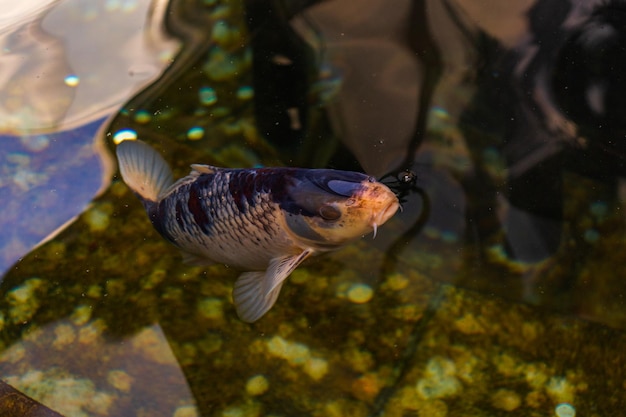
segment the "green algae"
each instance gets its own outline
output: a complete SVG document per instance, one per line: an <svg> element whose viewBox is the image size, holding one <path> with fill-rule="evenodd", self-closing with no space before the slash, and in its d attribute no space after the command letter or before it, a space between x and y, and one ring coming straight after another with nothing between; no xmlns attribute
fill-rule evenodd
<svg viewBox="0 0 626 417"><path fill-rule="evenodd" d="M440 415L506 415L506 412L516 410L515 415L547 415L560 403L573 403L580 414L599 415L608 414L624 405L624 399L613 396L605 397L603 392L614 392L622 383L626 367L619 350L624 341L623 333L600 326L563 316L542 313L525 305L508 303L499 298L482 295L446 286L437 312L429 324L412 364L403 378L399 388L385 409L387 415L402 415L407 410L422 410L436 404L447 411L439 411ZM446 378L437 378L438 391L424 396L422 387L428 383L433 361L442 361L444 356L447 370L438 372L457 381L448 387L442 386ZM480 320L481 326L468 325L468 316ZM598 398L607 398L602 403Z"/></svg>
<svg viewBox="0 0 626 417"><path fill-rule="evenodd" d="M572 403L580 413L608 414L624 405L622 398L603 394L622 389L626 371L621 352L625 337L620 331L511 301L501 297L438 283L452 272L478 283L497 278L510 282L521 273L505 260L497 259L472 272L461 262L445 262L446 245L436 245L419 253L405 252L390 275L377 275L385 255L368 240L358 241L341 251L310 260L297 271L266 318L251 326L236 318L230 295L236 272L219 265L205 269L182 265L178 252L155 232L139 203L123 185L116 181L72 226L28 256L8 273L0 289L0 310L2 314L0 373L30 396L56 404L41 386L44 379L55 389L72 384L66 391L87 398L100 398L109 415L139 415L150 410L167 410L168 415L197 412L201 415L376 415L382 411L388 416L421 415L547 415L561 402ZM602 262L617 262L619 255L603 246L616 243L607 230L619 230L620 221L609 214L597 227L606 232L609 240L592 245L581 239L585 251L592 251L587 267L602 271ZM359 305L349 301L342 290L356 283L375 289L372 298ZM180 379L153 381L152 375L166 369L180 369ZM571 247L554 256L553 264L565 268L573 255ZM108 214L108 228L92 228L93 211ZM192 405L181 405L172 391L185 398L180 384L189 384ZM260 374L267 382L267 389L246 388L246 383ZM547 267L542 273L557 276L563 270ZM157 322L167 342L150 328ZM609 323L623 323L614 314ZM130 344L130 353L118 348ZM155 408L145 407L149 399Z"/></svg>
<svg viewBox="0 0 626 417"><path fill-rule="evenodd" d="M98 375L105 375L107 385L121 392L111 401L110 414L130 415L134 395L133 383L154 372L151 367L174 366L172 362L162 363L159 358L167 356L157 342L144 335L146 329L158 322L181 368L189 381L201 414L216 409L232 413L232 404L247 404L249 396L244 382L256 375L264 375L270 383L267 392L258 395L254 407L281 415L293 415L295 409L320 415L326 407L369 408L359 402L373 403L375 396L390 379L390 362L397 356L409 335L414 320L405 320L392 327L382 326L387 316L372 314L401 293L393 289L387 298L374 296L368 303L357 305L337 296L335 288L343 282L350 282L358 272L341 274L336 271L363 271L355 252L371 258L380 257L372 247L358 242L357 249L312 261L301 270L308 278L287 287L268 319L251 326L238 321L229 295L237 272L218 266L205 269L183 266L176 250L157 235L139 204L128 190L106 192L90 210L115 202L107 232L89 228L89 211L80 217L75 224L25 259L5 278L0 309L10 318L11 294L29 288L28 322L7 320L1 334L3 346L23 352L19 357L0 355L0 371L4 376L28 372L50 372L50 362L39 356L45 346L53 346L56 365L69 369L68 378L97 386L104 383ZM133 340L135 362L120 367L107 342ZM430 283L404 283L404 293L429 291ZM345 404L339 399L353 393L362 399ZM67 255L60 260L57 255L61 244ZM376 388L362 388L372 381L376 381ZM35 282L31 277L35 270L39 274ZM315 395L302 396L307 390Z"/></svg>
<svg viewBox="0 0 626 417"><path fill-rule="evenodd" d="M623 333L602 326L439 283L401 262L398 270L377 282L375 295L365 304L355 304L337 294L337 287L372 275L367 272L382 256L364 240L345 250L305 263L294 282L289 282L274 309L259 323L250 326L237 320L229 295L236 272L220 266L204 269L183 266L176 251L156 234L141 208L127 190L103 194L92 209L116 201L108 231L97 232L88 227L88 212L57 238L30 255L5 278L0 306L5 318L1 342L8 348L0 356L0 369L3 375L50 372L60 366L70 370L62 376L93 387L106 383L110 415L132 415L142 409L142 404L133 402L135 382L161 367L180 367L192 389L199 415L357 415L370 416L381 410L393 417L415 412L421 415L497 415L513 411L518 415L546 415L560 402L573 403L580 412L593 409L603 415L623 405L621 399L613 396L600 406L596 403L603 393L622 388L626 364L620 360ZM134 363L109 361L105 340L132 340ZM28 293L28 323L12 320L11 309L24 292ZM246 382L261 374L267 381L267 390L246 389ZM169 349L152 333L141 330L157 322L167 338ZM54 348L55 368L38 353L45 346ZM150 397L161 389L147 384L144 395ZM75 344L89 348L88 353L76 354ZM95 362L104 378L92 373ZM67 256L58 259L60 244ZM46 329L51 323L55 330L49 335ZM173 414L178 406L168 406ZM75 251L80 246L90 251Z"/></svg>

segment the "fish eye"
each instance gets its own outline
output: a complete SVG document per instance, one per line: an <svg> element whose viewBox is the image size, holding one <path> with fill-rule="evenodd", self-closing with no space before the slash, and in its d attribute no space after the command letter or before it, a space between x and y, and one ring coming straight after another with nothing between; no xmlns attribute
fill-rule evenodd
<svg viewBox="0 0 626 417"><path fill-rule="evenodd" d="M319 214L323 219L331 221L336 220L337 220L341 217L341 213L339 209L330 205L322 205L319 210Z"/></svg>

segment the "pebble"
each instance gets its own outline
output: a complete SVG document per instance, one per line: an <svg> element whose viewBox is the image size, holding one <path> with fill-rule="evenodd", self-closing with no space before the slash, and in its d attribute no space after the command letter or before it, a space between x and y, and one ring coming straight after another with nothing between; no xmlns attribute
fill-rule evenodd
<svg viewBox="0 0 626 417"><path fill-rule="evenodd" d="M520 396L516 393L510 390L500 389L493 394L491 398L491 402L494 408L500 409L508 412L513 411L520 407L522 401Z"/></svg>
<svg viewBox="0 0 626 417"><path fill-rule="evenodd" d="M103 211L98 208L93 209L88 211L85 215L85 219L89 227L91 232L101 232L107 229L109 225L109 215Z"/></svg>
<svg viewBox="0 0 626 417"><path fill-rule="evenodd" d="M92 315L92 307L88 305L78 305L75 309L71 316L71 320L75 325L80 326L84 325L91 319Z"/></svg>
<svg viewBox="0 0 626 417"><path fill-rule="evenodd" d="M107 379L108 383L113 387L118 390L126 393L130 391L133 378L124 371L122 370L112 370L108 372Z"/></svg>
<svg viewBox="0 0 626 417"><path fill-rule="evenodd" d="M318 381L322 379L326 375L328 371L328 365L327 361L321 358L310 358L305 362L304 367L304 371L314 380Z"/></svg>
<svg viewBox="0 0 626 417"><path fill-rule="evenodd" d="M564 403L569 403L573 401L575 393L575 387L564 377L551 377L547 384L546 391L555 402Z"/></svg>
<svg viewBox="0 0 626 417"><path fill-rule="evenodd" d="M455 320L455 327L460 331L465 334L482 334L487 333L485 329L478 319L470 313L466 313L466 314L459 318Z"/></svg>
<svg viewBox="0 0 626 417"><path fill-rule="evenodd" d="M222 319L224 317L223 312L223 301L219 299L211 297L204 299L199 302L198 309L201 315L207 319L216 320Z"/></svg>
<svg viewBox="0 0 626 417"><path fill-rule="evenodd" d="M365 284L360 283L354 284L348 289L347 294L348 299L353 303L362 304L369 302L373 296L373 289L369 286Z"/></svg>
<svg viewBox="0 0 626 417"><path fill-rule="evenodd" d="M245 389L247 394L251 396L258 396L264 394L269 388L269 383L267 379L264 375L259 374L252 377L247 381Z"/></svg>
<svg viewBox="0 0 626 417"><path fill-rule="evenodd" d="M317 357L313 357L309 348L303 344L286 340L279 336L273 336L267 343L267 347L270 354L281 358L287 360L290 365L295 366L301 366L304 372L313 379L317 381L323 378L328 373L328 363L325 359Z"/></svg>
<svg viewBox="0 0 626 417"><path fill-rule="evenodd" d="M150 328L146 328L142 331L136 334L131 340L131 344L136 353L143 355L146 360L150 360L162 365L172 365L177 366L177 361L173 354L165 337L161 331L160 331L158 326Z"/></svg>
<svg viewBox="0 0 626 417"><path fill-rule="evenodd" d="M456 377L456 368L454 362L448 359L438 356L431 358L426 366L424 377L417 382L416 389L419 395L424 399L428 400L454 396L460 391L462 387L460 382Z"/></svg>
<svg viewBox="0 0 626 417"><path fill-rule="evenodd" d="M248 100L254 97L254 91L252 87L250 86L241 86L237 91L236 95L238 99L243 100Z"/></svg>
<svg viewBox="0 0 626 417"><path fill-rule="evenodd" d="M14 323L19 323L30 319L36 312L39 306L39 301L37 296L38 290L44 286L44 282L38 278L31 278L26 281L20 286L14 288L8 293L7 300L10 306L9 315Z"/></svg>
<svg viewBox="0 0 626 417"><path fill-rule="evenodd" d="M394 273L389 276L386 281L385 284L388 288L392 290L397 291L404 289L409 285L409 281L407 277L403 275L398 273Z"/></svg>
<svg viewBox="0 0 626 417"><path fill-rule="evenodd" d="M301 364L305 363L310 357L310 352L308 347L302 344L286 340L279 336L275 336L267 342L268 349L271 354L287 360L291 365Z"/></svg>
<svg viewBox="0 0 626 417"><path fill-rule="evenodd" d="M97 343L105 327L101 321L96 321L81 328L78 332L78 343L85 345L93 345Z"/></svg>
<svg viewBox="0 0 626 417"><path fill-rule="evenodd" d="M201 87L198 93L199 97L199 101L204 105L206 106L210 106L216 103L217 101L217 94L215 90L213 88L209 87Z"/></svg>
<svg viewBox="0 0 626 417"><path fill-rule="evenodd" d="M54 330L55 335L55 339L51 345L57 349L61 349L75 341L76 335L73 326L63 323L56 326Z"/></svg>
<svg viewBox="0 0 626 417"><path fill-rule="evenodd" d="M555 409L555 413L557 417L575 417L576 413L575 408L571 405L567 403L562 403L558 405L557 405Z"/></svg>

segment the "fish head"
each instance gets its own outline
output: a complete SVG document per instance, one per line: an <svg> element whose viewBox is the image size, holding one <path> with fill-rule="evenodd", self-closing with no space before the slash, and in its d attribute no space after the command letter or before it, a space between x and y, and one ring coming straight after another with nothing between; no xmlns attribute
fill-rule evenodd
<svg viewBox="0 0 626 417"><path fill-rule="evenodd" d="M299 241L318 250L330 250L373 231L393 216L399 207L399 202L395 194L386 186L370 176L355 172L318 169L320 170L304 170L289 183L287 190L288 203L283 206L287 226Z"/></svg>

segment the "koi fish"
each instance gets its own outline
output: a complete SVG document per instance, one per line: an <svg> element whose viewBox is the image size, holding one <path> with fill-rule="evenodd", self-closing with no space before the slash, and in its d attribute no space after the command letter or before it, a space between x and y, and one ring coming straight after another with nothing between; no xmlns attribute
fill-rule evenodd
<svg viewBox="0 0 626 417"><path fill-rule="evenodd" d="M398 200L392 191L374 178L361 173L326 169L308 169L281 167L250 169L229 169L205 165L193 164L189 175L174 182L171 170L160 154L142 141L128 140L120 143L116 149L120 172L126 184L141 200L154 227L163 237L181 250L187 263L202 265L221 263L244 271L235 282L233 293L233 299L238 316L245 322L254 322L264 315L275 303L285 280L297 266L310 256L340 248L349 242L373 231L393 216L399 207Z"/></svg>

